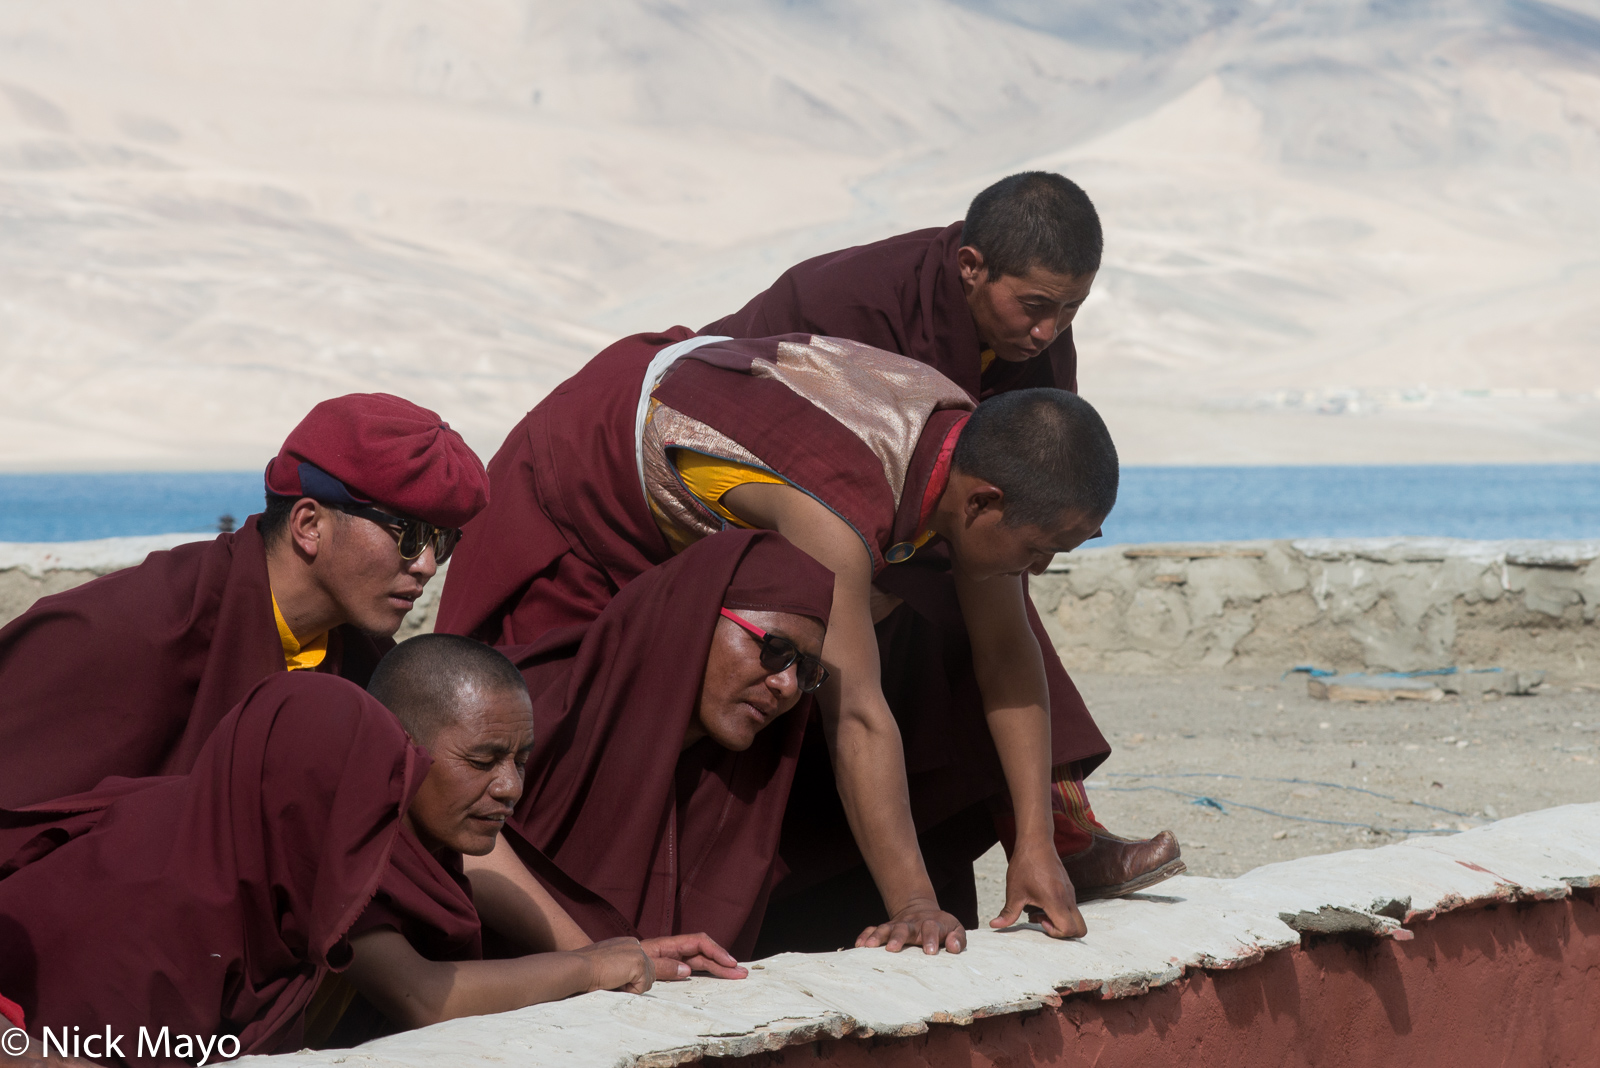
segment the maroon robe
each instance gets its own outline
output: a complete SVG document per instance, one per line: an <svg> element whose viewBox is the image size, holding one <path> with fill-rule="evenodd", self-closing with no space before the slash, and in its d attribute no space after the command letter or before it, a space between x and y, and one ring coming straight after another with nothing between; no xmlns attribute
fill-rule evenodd
<svg viewBox="0 0 1600 1068"><path fill-rule="evenodd" d="M410 829L402 829L393 848L388 866L375 895L348 932L350 939L383 927L401 933L422 958L435 961L480 960L483 956L483 932L459 853L431 854ZM317 1020L314 1008L308 1028L325 1027L325 1035L308 1035L317 1048L346 1048L404 1030L353 989L351 998L335 1022Z"/></svg>
<svg viewBox="0 0 1600 1068"><path fill-rule="evenodd" d="M91 789L108 777L186 774L218 723L259 681L287 671L274 614L264 545L253 516L237 532L151 554L141 564L42 599L0 631L0 806L14 808ZM340 675L364 687L379 658L393 643L342 625L329 633L327 656L318 671Z"/></svg>
<svg viewBox="0 0 1600 1068"><path fill-rule="evenodd" d="M137 1057L139 1029L203 1036L237 1034L242 1054L300 1049L304 1008L325 975L350 963L349 933L385 877L403 814L430 763L383 706L346 681L310 673L283 673L260 683L216 728L186 776L111 781L102 790L3 814L0 848L11 859L0 871L0 985L23 1006L31 1027L123 1034L122 1058L132 1064L177 1063L176 1059Z"/></svg>
<svg viewBox="0 0 1600 1068"><path fill-rule="evenodd" d="M707 737L679 753L694 713L719 609L724 604L825 618L832 601L832 573L771 531L728 531L702 540L628 584L589 627L553 632L548 642L508 652L522 665L534 692L536 748L514 821L516 828L576 880L605 899L642 938L704 931L739 957L751 953L770 891L783 873L777 854L783 816L812 700L808 695L742 752L731 752ZM564 902L592 939L618 934L612 909L578 906Z"/></svg>
<svg viewBox="0 0 1600 1068"><path fill-rule="evenodd" d="M923 839L926 860L970 889L970 862L996 841L988 816L970 812L1007 789L988 729L953 583L936 547L922 549L908 564L884 565L882 550L915 532L920 504L952 412L936 412L910 469L898 512L881 473L882 465L858 438L813 405L772 381L745 373L768 341L705 346L682 357L655 393L663 402L753 449L852 523L874 553L878 585L907 601L878 627L884 691L900 726L911 783L912 813L922 833L956 820L979 831ZM610 346L524 417L490 463L491 505L472 522L451 564L435 627L503 646L572 642L570 628L592 621L619 591L673 556L640 491L633 438L638 399L647 365L661 348L692 335L676 327L663 334L637 335ZM860 864L818 734L800 765L781 853L793 875L776 893L785 897ZM1109 752L1030 603L1030 619L1045 660L1051 700L1053 765L1092 770ZM525 672L537 699L544 674ZM975 905L957 914L976 925Z"/></svg>
<svg viewBox="0 0 1600 1068"><path fill-rule="evenodd" d="M673 555L641 496L635 467L634 419L646 367L661 347L694 336L686 327L675 327L661 334L635 335L611 345L554 390L515 426L490 462L491 504L464 527L464 536L451 559L436 618L436 631L472 636L496 646L533 644L558 628L592 622L623 586Z"/></svg>
<svg viewBox="0 0 1600 1068"><path fill-rule="evenodd" d="M901 354L933 367L977 398L1009 390L1038 387L1077 389L1077 358L1070 325L1041 355L1020 363L995 359L985 373L981 368L982 347L966 299L957 259L963 222L944 227L921 230L815 257L794 266L738 311L704 327L700 334L756 338L802 333L845 338Z"/></svg>

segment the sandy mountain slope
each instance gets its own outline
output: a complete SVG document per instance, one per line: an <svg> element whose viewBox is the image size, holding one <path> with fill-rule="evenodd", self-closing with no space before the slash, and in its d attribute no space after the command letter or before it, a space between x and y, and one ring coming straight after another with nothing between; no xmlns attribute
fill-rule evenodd
<svg viewBox="0 0 1600 1068"><path fill-rule="evenodd" d="M955 218L985 182L1026 165L1060 169L1081 181L1101 205L1109 240L1106 270L1078 324L1086 393L1103 406L1132 462L1263 462L1600 458L1600 2L1407 4L884 0L796 4L775 0L468 0L39 2L0 0L0 467L255 467L312 402L348 390L387 389L435 406L487 456L516 417L599 347L625 332L714 319L801 256Z"/></svg>

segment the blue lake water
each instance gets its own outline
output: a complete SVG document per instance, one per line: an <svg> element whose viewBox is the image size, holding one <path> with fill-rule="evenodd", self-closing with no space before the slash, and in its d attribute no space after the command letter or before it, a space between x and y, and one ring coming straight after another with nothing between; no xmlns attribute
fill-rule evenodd
<svg viewBox="0 0 1600 1068"><path fill-rule="evenodd" d="M262 473L258 472L205 472L0 474L0 541L68 541L120 536L216 530L220 516L232 515L237 523L263 507Z"/></svg>
<svg viewBox="0 0 1600 1068"><path fill-rule="evenodd" d="M1409 466L1125 468L1118 505L1105 524L1103 544L1320 537L1437 536L1491 540L1515 538L1556 539L1600 538L1600 465L1433 465Z"/></svg>
<svg viewBox="0 0 1600 1068"><path fill-rule="evenodd" d="M1121 497L1099 544L1307 537L1422 535L1470 538L1600 538L1600 465L1125 468ZM258 472L146 473L0 475L0 541L53 541L214 529L225 513L239 521L261 508L261 476Z"/></svg>

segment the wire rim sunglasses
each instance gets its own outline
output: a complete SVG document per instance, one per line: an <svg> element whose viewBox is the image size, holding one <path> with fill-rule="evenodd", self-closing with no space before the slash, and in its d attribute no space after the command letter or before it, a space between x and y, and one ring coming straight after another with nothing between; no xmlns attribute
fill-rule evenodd
<svg viewBox="0 0 1600 1068"><path fill-rule="evenodd" d="M771 634L745 620L725 607L719 612L756 638L761 646L760 662L764 670L776 675L795 665L798 686L802 693L813 693L828 679L829 673L818 658L801 652L790 639Z"/></svg>
<svg viewBox="0 0 1600 1068"><path fill-rule="evenodd" d="M334 507L347 514L369 520L385 528L397 538L401 559L408 562L418 559L429 546L433 546L435 565L441 565L447 561L461 537L462 531L458 528L439 527L422 520L401 518L368 506L337 503Z"/></svg>

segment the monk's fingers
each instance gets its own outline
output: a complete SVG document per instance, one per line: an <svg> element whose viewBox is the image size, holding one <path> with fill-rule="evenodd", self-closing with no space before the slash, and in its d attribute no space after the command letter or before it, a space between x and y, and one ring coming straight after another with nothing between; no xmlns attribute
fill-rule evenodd
<svg viewBox="0 0 1600 1068"><path fill-rule="evenodd" d="M670 981L688 979L692 974L693 968L691 964L672 958L667 958L651 956L657 981Z"/></svg>
<svg viewBox="0 0 1600 1068"><path fill-rule="evenodd" d="M735 963L730 966L704 956L696 956L688 962L693 970L703 972L717 978L728 979L742 979L748 976L748 969Z"/></svg>
<svg viewBox="0 0 1600 1068"><path fill-rule="evenodd" d="M945 951L952 954L958 954L964 951L967 945L967 931L963 928L949 932L945 940Z"/></svg>
<svg viewBox="0 0 1600 1068"><path fill-rule="evenodd" d="M880 933L886 925L880 926L870 926L864 929L855 942L855 948L875 948L882 944Z"/></svg>
<svg viewBox="0 0 1600 1068"><path fill-rule="evenodd" d="M1017 923L1026 904L1026 899L1010 893L1000 914L988 923L993 928L1003 928L1011 926Z"/></svg>
<svg viewBox="0 0 1600 1068"><path fill-rule="evenodd" d="M738 968L738 962L736 958L713 939L702 932L685 937L688 944L688 952L700 958L715 962L727 968ZM703 967L697 963L696 968Z"/></svg>
<svg viewBox="0 0 1600 1068"><path fill-rule="evenodd" d="M1048 935L1055 938L1073 938L1080 937L1087 933L1087 925L1075 902L1070 900L1065 902L1058 902L1055 907L1043 910L1042 915L1035 920Z"/></svg>
<svg viewBox="0 0 1600 1068"><path fill-rule="evenodd" d="M937 920L925 920L921 926L921 936L920 940L924 953L928 955L935 955L939 952L945 931Z"/></svg>
<svg viewBox="0 0 1600 1068"><path fill-rule="evenodd" d="M646 992L653 986L657 977L656 960L640 949L633 962L634 966L626 983L613 987L629 993L641 994Z"/></svg>

